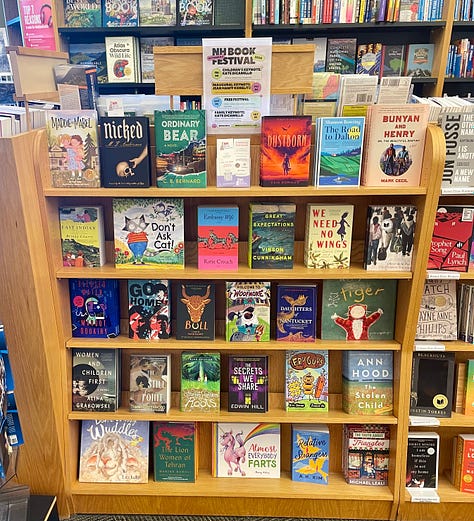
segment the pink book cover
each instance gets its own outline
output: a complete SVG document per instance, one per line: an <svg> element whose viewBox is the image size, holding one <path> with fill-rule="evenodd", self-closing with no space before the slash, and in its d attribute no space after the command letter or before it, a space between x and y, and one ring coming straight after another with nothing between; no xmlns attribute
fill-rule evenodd
<svg viewBox="0 0 474 521"><path fill-rule="evenodd" d="M19 0L18 7L22 30L24 43L25 47L56 51L56 46L54 34L53 19L53 11L50 3L46 3L42 0Z"/></svg>

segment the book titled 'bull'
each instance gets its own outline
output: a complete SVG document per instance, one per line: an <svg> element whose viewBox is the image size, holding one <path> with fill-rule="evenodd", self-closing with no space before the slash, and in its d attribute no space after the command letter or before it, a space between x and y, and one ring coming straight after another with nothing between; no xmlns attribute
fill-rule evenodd
<svg viewBox="0 0 474 521"><path fill-rule="evenodd" d="M181 284L177 292L176 338L179 340L214 340L215 336L215 287L213 283L187 283Z"/></svg>
<svg viewBox="0 0 474 521"><path fill-rule="evenodd" d="M229 355L229 381L228 410L231 412L266 412L268 409L268 357L264 355L260 356L245 356Z"/></svg>

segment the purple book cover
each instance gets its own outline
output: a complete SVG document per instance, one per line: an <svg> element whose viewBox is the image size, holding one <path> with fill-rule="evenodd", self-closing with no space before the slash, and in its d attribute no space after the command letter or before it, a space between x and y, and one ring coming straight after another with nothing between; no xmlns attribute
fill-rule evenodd
<svg viewBox="0 0 474 521"><path fill-rule="evenodd" d="M277 285L277 292L276 339L280 341L305 342L314 342L316 337L315 326L316 328L316 300L317 290L316 286L304 285Z"/></svg>
<svg viewBox="0 0 474 521"><path fill-rule="evenodd" d="M231 412L266 412L268 409L268 356L241 356L229 355L229 379L228 410Z"/></svg>

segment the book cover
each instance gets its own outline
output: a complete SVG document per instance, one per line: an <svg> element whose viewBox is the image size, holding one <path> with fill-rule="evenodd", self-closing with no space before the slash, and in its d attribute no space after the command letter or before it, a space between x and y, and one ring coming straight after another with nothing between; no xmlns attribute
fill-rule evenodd
<svg viewBox="0 0 474 521"><path fill-rule="evenodd" d="M62 110L72 110L76 111L89 110L96 110L97 88L97 77L95 65L82 65L66 63L62 63L54 66L53 70L55 82L59 97L59 103Z"/></svg>
<svg viewBox="0 0 474 521"><path fill-rule="evenodd" d="M176 24L176 2L173 0L161 0L157 1L153 0L139 0L139 26L171 26Z"/></svg>
<svg viewBox="0 0 474 521"><path fill-rule="evenodd" d="M114 0L102 0L103 10L103 19L102 21L103 27L134 27L138 26L138 0L130 0L123 3L119 3Z"/></svg>
<svg viewBox="0 0 474 521"><path fill-rule="evenodd" d="M103 338L115 337L119 335L120 330L119 288L117 279L70 279L69 284L72 332L72 337Z"/></svg>
<svg viewBox="0 0 474 521"><path fill-rule="evenodd" d="M343 351L342 364L342 395L343 409L347 414L366 415L391 415L393 410L393 351Z"/></svg>
<svg viewBox="0 0 474 521"><path fill-rule="evenodd" d="M220 410L220 352L182 352L181 357L181 376L180 399L180 410L184 412L211 412L218 413Z"/></svg>
<svg viewBox="0 0 474 521"><path fill-rule="evenodd" d="M470 416L474 416L474 359L470 359L466 361L465 372L465 385L464 398L463 405L464 403L463 412L464 414Z"/></svg>
<svg viewBox="0 0 474 521"><path fill-rule="evenodd" d="M81 411L89 411L112 412L117 410L119 404L120 390L120 376L119 372L120 364L118 359L120 352L115 349L97 349L73 348L72 353L72 410Z"/></svg>
<svg viewBox="0 0 474 521"><path fill-rule="evenodd" d="M218 422L213 424L212 430L213 442L213 459L212 468L214 477L253 478L280 478L280 453L280 424L272 423L230 423Z"/></svg>
<svg viewBox="0 0 474 521"><path fill-rule="evenodd" d="M331 118L323 117L318 121L317 150L314 161L315 169L315 184L319 187L338 187L359 186L364 135L365 117L340 117Z"/></svg>
<svg viewBox="0 0 474 521"><path fill-rule="evenodd" d="M154 471L154 481L160 481L195 482L198 470L198 430L196 422L152 422L153 434L153 449Z"/></svg>
<svg viewBox="0 0 474 521"><path fill-rule="evenodd" d="M97 117L95 110L70 111L62 110L46 111L46 127L48 143L48 152L52 186L58 188L90 187L95 188L100 186L100 171L98 149Z"/></svg>
<svg viewBox="0 0 474 521"><path fill-rule="evenodd" d="M196 0L192 2L185 0L178 0L178 25L183 26L191 26L196 25L200 26L213 24L213 18L214 0Z"/></svg>
<svg viewBox="0 0 474 521"><path fill-rule="evenodd" d="M183 282L177 290L176 311L176 340L214 340L215 336L215 284L212 282L196 282Z"/></svg>
<svg viewBox="0 0 474 521"><path fill-rule="evenodd" d="M75 206L61 206L59 209L61 244L63 263L64 266L84 267L98 267L104 265L106 261L105 252L104 219L102 206L89 206L85 207Z"/></svg>
<svg viewBox="0 0 474 521"><path fill-rule="evenodd" d="M327 44L326 67L326 72L342 74L354 74L355 70L357 43L356 38L328 38Z"/></svg>
<svg viewBox="0 0 474 521"><path fill-rule="evenodd" d="M308 203L306 207L306 226L304 248L304 263L307 268L330 269L350 268L354 205L337 204L314 204Z"/></svg>
<svg viewBox="0 0 474 521"><path fill-rule="evenodd" d="M141 77L140 73L139 54L139 40L133 36L105 36L106 58L107 68L108 83L130 83L139 82Z"/></svg>
<svg viewBox="0 0 474 521"><path fill-rule="evenodd" d="M91 65L96 67L97 82L100 84L107 83L107 66L105 48L105 42L91 43L70 43L69 45L69 59L72 64L83 65Z"/></svg>
<svg viewBox="0 0 474 521"><path fill-rule="evenodd" d="M356 74L366 74L374 76L379 76L381 68L382 54L382 43L368 43L366 44L361 44L357 45Z"/></svg>
<svg viewBox="0 0 474 521"><path fill-rule="evenodd" d="M390 427L386 425L372 424L374 425L354 424L344 424L343 429L343 472L346 482L350 484L366 485L371 486L386 486L388 483L388 476L390 441Z"/></svg>
<svg viewBox="0 0 474 521"><path fill-rule="evenodd" d="M329 361L329 355L327 350L287 350L285 358L285 407L287 411L320 412L329 412L328 400L329 396L328 389Z"/></svg>
<svg viewBox="0 0 474 521"><path fill-rule="evenodd" d="M391 45L382 45L382 53L380 71L380 77L399 77L403 75L405 64L405 45L401 44L395 44Z"/></svg>
<svg viewBox="0 0 474 521"><path fill-rule="evenodd" d="M437 209L434 226L429 255L427 269L466 272L468 271L473 230L474 214L474 207L452 206L439 206Z"/></svg>
<svg viewBox="0 0 474 521"><path fill-rule="evenodd" d="M412 264L413 248L417 216L417 210L415 206L375 205L368 205L365 245L364 268L369 271L410 271Z"/></svg>
<svg viewBox="0 0 474 521"><path fill-rule="evenodd" d="M260 186L307 186L309 182L309 174L311 147L311 132L312 120L311 116L263 116L261 128L260 163Z"/></svg>
<svg viewBox="0 0 474 521"><path fill-rule="evenodd" d="M149 422L145 421L121 420L82 420L80 439L79 474L79 481L95 483L147 483L149 466Z"/></svg>
<svg viewBox="0 0 474 521"><path fill-rule="evenodd" d="M431 77L432 73L434 56L434 44L430 43L417 44L411 43L407 45L406 56L405 75L415 77Z"/></svg>
<svg viewBox="0 0 474 521"><path fill-rule="evenodd" d="M317 286L300 284L296 285L278 284L277 289L276 332L276 340L290 342L314 342L316 338L317 294Z"/></svg>
<svg viewBox="0 0 474 521"><path fill-rule="evenodd" d="M457 315L456 292L456 280L425 280L423 293L418 318L416 333L416 339L421 340L455 340L458 338L457 333Z"/></svg>
<svg viewBox="0 0 474 521"><path fill-rule="evenodd" d="M115 267L120 268L141 267L145 269L169 265L176 267L184 267L184 203L182 198L113 198L113 204Z"/></svg>
<svg viewBox="0 0 474 521"><path fill-rule="evenodd" d="M251 341L258 342L258 341L267 342L270 340L270 282L254 282L226 281L226 341L231 342Z"/></svg>
<svg viewBox="0 0 474 521"><path fill-rule="evenodd" d="M438 473L439 445L440 441L438 433L433 432L408 432L407 460L406 481L406 487L411 488L437 489L438 485Z"/></svg>
<svg viewBox="0 0 474 521"><path fill-rule="evenodd" d="M364 144L364 156L361 181L362 186L385 186L388 190L390 185L411 186L419 186L421 176L425 137L429 116L429 106L422 104L404 104L402 105L372 105L368 107L367 118L369 122L366 132L367 138Z"/></svg>
<svg viewBox="0 0 474 521"><path fill-rule="evenodd" d="M170 110L166 111L155 111L155 130L157 186L161 188L205 188L207 184L206 165L206 119L204 110L187 110L183 111Z"/></svg>
<svg viewBox="0 0 474 521"><path fill-rule="evenodd" d="M296 204L292 203L249 203L249 225L248 266L253 269L292 269L294 258Z"/></svg>
<svg viewBox="0 0 474 521"><path fill-rule="evenodd" d="M239 221L239 209L238 205L198 205L197 212L198 242L198 269L203 270L238 270Z"/></svg>
<svg viewBox="0 0 474 521"><path fill-rule="evenodd" d="M465 492L474 493L474 484L473 480L474 470L474 434L459 434L453 438L453 450L452 471L451 480L454 486L460 491Z"/></svg>
<svg viewBox="0 0 474 521"><path fill-rule="evenodd" d="M251 355L229 355L229 373L228 396L228 408L229 412L268 412L268 356L264 355L257 356Z"/></svg>
<svg viewBox="0 0 474 521"><path fill-rule="evenodd" d="M174 41L173 37L140 37L139 42L140 48L141 70L141 81L144 83L151 83L155 82L155 71L153 47L158 46L167 46L174 45ZM174 7L174 2L172 4ZM141 7L140 12L141 14Z"/></svg>
<svg viewBox="0 0 474 521"><path fill-rule="evenodd" d="M330 436L328 426L323 424L293 424L291 430L292 434L291 457L291 479L295 481L326 485L328 484L329 470Z"/></svg>
<svg viewBox="0 0 474 521"><path fill-rule="evenodd" d="M99 117L99 134L102 186L106 188L145 188L150 186L150 178L151 174L149 152L149 121L147 117L130 116L126 117Z"/></svg>
<svg viewBox="0 0 474 521"><path fill-rule="evenodd" d="M171 355L167 354L161 354L145 355L132 353L130 356L130 382L129 405L130 411L135 412L144 412L165 413L169 412L171 405L171 384L170 380L171 368Z"/></svg>
<svg viewBox="0 0 474 521"><path fill-rule="evenodd" d="M413 355L409 414L413 416L422 416L451 417L453 401L453 394L455 359L455 352L430 351L432 352L415 351Z"/></svg>
<svg viewBox="0 0 474 521"><path fill-rule="evenodd" d="M136 340L137 339L157 340L169 338L171 333L170 300L170 286L168 280L156 279L152 280L140 279L129 279L127 284L128 294L128 306L129 338Z"/></svg>
<svg viewBox="0 0 474 521"><path fill-rule="evenodd" d="M397 291L397 281L385 279L381 280L324 280L323 285L321 325L321 338L325 340L393 340L395 311Z"/></svg>
<svg viewBox="0 0 474 521"><path fill-rule="evenodd" d="M64 25L67 27L83 28L90 27L102 27L102 15L101 2L98 0L64 0Z"/></svg>
<svg viewBox="0 0 474 521"><path fill-rule="evenodd" d="M250 147L250 138L216 138L216 186L221 188L228 187L233 187L237 188L250 187L250 170L251 166Z"/></svg>

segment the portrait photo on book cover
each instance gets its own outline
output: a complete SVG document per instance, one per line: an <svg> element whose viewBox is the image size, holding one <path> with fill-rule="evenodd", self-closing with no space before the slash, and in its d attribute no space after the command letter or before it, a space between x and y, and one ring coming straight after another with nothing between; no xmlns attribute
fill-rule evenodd
<svg viewBox="0 0 474 521"><path fill-rule="evenodd" d="M405 145L395 143L391 143L383 152L380 158L380 167L383 173L389 176L400 176L407 172L411 165L412 161L409 148Z"/></svg>

